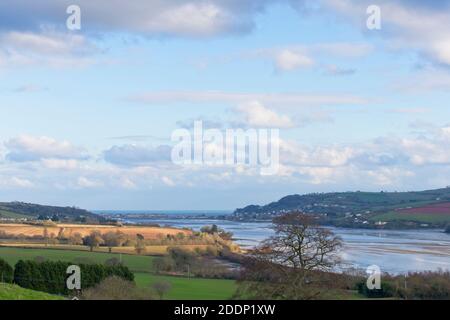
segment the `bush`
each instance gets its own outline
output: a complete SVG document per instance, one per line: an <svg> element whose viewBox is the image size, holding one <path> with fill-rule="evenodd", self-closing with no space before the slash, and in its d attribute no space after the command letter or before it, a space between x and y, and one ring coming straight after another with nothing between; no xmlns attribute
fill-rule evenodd
<svg viewBox="0 0 450 320"><path fill-rule="evenodd" d="M27 261L19 260L15 266L14 275L14 282L22 287L34 290L46 292L54 294L69 294L66 284L66 280L69 275L66 273L67 269L73 263L57 261L59 262L46 261L39 263L35 261ZM80 264L81 274L81 285L83 289L95 286L105 279L112 276L116 276L128 281L134 281L134 276L128 268L122 265L112 266L106 266L99 264Z"/></svg>
<svg viewBox="0 0 450 320"><path fill-rule="evenodd" d="M420 272L408 274L406 278L403 276L395 278L397 279L399 289L398 294L400 298L409 299L446 300L450 299L450 272L438 271L436 272Z"/></svg>
<svg viewBox="0 0 450 320"><path fill-rule="evenodd" d="M174 269L177 271L182 271L186 270L188 264L191 268L197 261L195 254L177 247L172 247L168 249L168 255L173 261L174 265Z"/></svg>
<svg viewBox="0 0 450 320"><path fill-rule="evenodd" d="M84 291L81 298L87 300L149 300L152 298L150 292L137 288L133 282L128 281L116 276L112 276L103 280L98 284L93 287L88 289Z"/></svg>
<svg viewBox="0 0 450 320"><path fill-rule="evenodd" d="M161 301L166 293L167 294L170 291L172 287L171 283L170 283L166 281L159 281L161 282L157 282L153 283L151 287L158 296Z"/></svg>
<svg viewBox="0 0 450 320"><path fill-rule="evenodd" d="M13 280L13 268L4 260L0 258L0 282L7 283L11 283Z"/></svg>
<svg viewBox="0 0 450 320"><path fill-rule="evenodd" d="M175 268L175 264L172 258L171 258L167 256L165 257L155 257L152 262L153 270L158 273L163 272L169 272L174 270Z"/></svg>
<svg viewBox="0 0 450 320"><path fill-rule="evenodd" d="M393 286L390 282L382 281L381 284L381 289L368 289L366 282L366 280L359 282L357 285L358 292L369 298L383 298L392 297L396 294L395 290Z"/></svg>
<svg viewBox="0 0 450 320"><path fill-rule="evenodd" d="M115 257L108 259L105 261L105 265L108 266L117 266L122 264L120 260L121 259L119 259Z"/></svg>

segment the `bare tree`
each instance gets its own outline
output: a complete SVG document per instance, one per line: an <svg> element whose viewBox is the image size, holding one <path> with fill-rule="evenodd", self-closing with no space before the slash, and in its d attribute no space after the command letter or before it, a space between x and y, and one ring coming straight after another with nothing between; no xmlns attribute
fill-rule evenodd
<svg viewBox="0 0 450 320"><path fill-rule="evenodd" d="M123 245L127 239L127 236L123 233L119 231L115 231L117 232L109 232L103 235L104 242L106 246L108 246L110 252L112 251L112 247L119 247Z"/></svg>
<svg viewBox="0 0 450 320"><path fill-rule="evenodd" d="M263 299L311 299L320 295L320 273L330 270L339 263L338 251L342 243L340 238L334 235L331 231L316 224L314 218L300 212L294 212L273 219L273 227L275 235L266 240L250 254L244 263L244 268L241 276L239 289L237 294Z"/></svg>
<svg viewBox="0 0 450 320"><path fill-rule="evenodd" d="M149 289L145 290L139 288L132 282L127 281L115 276L107 278L98 284L94 287L84 290L81 297L84 300L151 300L152 298L151 293Z"/></svg>
<svg viewBox="0 0 450 320"><path fill-rule="evenodd" d="M83 239L81 234L79 233L75 233L69 237L68 240L69 244L74 245L82 245L83 243Z"/></svg>
<svg viewBox="0 0 450 320"><path fill-rule="evenodd" d="M45 241L45 246L48 246L49 235L47 227L44 227L43 232L43 238Z"/></svg>
<svg viewBox="0 0 450 320"><path fill-rule="evenodd" d="M104 243L104 241L100 232L98 231L92 231L90 235L86 236L84 239L84 243L88 246L90 247L90 251L93 251L94 248L99 246Z"/></svg>
<svg viewBox="0 0 450 320"><path fill-rule="evenodd" d="M170 291L172 286L171 285L169 282L163 281L159 281L161 282L156 282L152 284L152 288L156 293L158 296L161 301L166 293L167 294Z"/></svg>
<svg viewBox="0 0 450 320"><path fill-rule="evenodd" d="M143 236L138 234L136 238L135 250L138 255L145 253L146 249L146 247L145 240Z"/></svg>

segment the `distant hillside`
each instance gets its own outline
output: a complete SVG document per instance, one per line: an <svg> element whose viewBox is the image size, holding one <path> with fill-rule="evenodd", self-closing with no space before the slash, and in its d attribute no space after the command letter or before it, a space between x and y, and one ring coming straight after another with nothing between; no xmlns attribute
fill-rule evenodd
<svg viewBox="0 0 450 320"><path fill-rule="evenodd" d="M61 220L65 219L70 220L83 220L88 219L97 221L102 219L102 217L86 210L73 207L63 207L43 205L19 202L0 202L0 218L12 218L16 219L25 218L34 218L49 219L57 217Z"/></svg>
<svg viewBox="0 0 450 320"><path fill-rule="evenodd" d="M284 197L278 201L261 206L251 205L236 210L233 214L233 220L266 220L282 213L297 210L317 216L325 223L341 226L354 227L371 227L387 225L391 227L424 227L428 226L441 227L450 222L450 206L444 205L440 206L438 211L435 205L450 203L450 188L410 192L355 192L331 193L317 193L301 195L296 194Z"/></svg>

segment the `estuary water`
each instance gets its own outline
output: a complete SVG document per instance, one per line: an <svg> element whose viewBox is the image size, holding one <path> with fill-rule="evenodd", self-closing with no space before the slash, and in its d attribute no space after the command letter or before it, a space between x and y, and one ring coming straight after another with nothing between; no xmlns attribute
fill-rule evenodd
<svg viewBox="0 0 450 320"><path fill-rule="evenodd" d="M446 234L441 230L375 230L357 229L337 228L329 227L332 231L343 239L344 246L340 253L346 267L366 268L370 265L378 265L383 272L398 273L405 273L409 271L442 270L450 270L450 234ZM273 233L268 222L242 222L211 219L207 218L201 219L155 219L129 219L128 222L139 223L156 223L162 225L168 225L176 227L185 227L199 230L202 226L215 224L227 231L233 232L235 241L243 247L253 247Z"/></svg>

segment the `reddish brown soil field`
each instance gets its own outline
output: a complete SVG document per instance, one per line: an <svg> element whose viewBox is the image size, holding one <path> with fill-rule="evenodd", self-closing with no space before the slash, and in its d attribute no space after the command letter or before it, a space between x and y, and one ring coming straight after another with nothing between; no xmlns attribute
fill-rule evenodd
<svg viewBox="0 0 450 320"><path fill-rule="evenodd" d="M447 203L442 203L431 205L414 208L396 210L397 213L404 214L423 214L444 215L450 215L450 202L445 202Z"/></svg>

